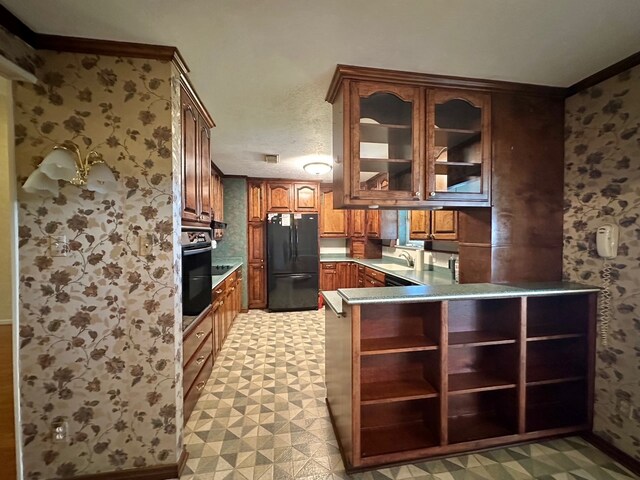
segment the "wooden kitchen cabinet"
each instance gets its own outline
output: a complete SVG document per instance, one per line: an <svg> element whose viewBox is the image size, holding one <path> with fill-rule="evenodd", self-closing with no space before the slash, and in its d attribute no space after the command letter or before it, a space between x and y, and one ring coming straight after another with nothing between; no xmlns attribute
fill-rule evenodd
<svg viewBox="0 0 640 480"><path fill-rule="evenodd" d="M431 211L429 210L414 210L409 212L410 218L410 240L457 240L458 236L458 212L454 211L440 210Z"/></svg>
<svg viewBox="0 0 640 480"><path fill-rule="evenodd" d="M338 65L326 98L333 105L334 145L334 181L336 208L349 207L353 208L377 205L381 208L417 208L430 206L490 206L491 168L491 94L475 90L472 81L467 88L448 89L446 78L422 74ZM458 79L451 78L451 86L465 84Z"/></svg>
<svg viewBox="0 0 640 480"><path fill-rule="evenodd" d="M265 264L260 264L253 263L248 265L248 288L249 308L266 308L267 303L266 290L266 282L267 284Z"/></svg>
<svg viewBox="0 0 640 480"><path fill-rule="evenodd" d="M218 222L224 222L224 186L222 181L222 177L216 170L212 163L211 184L211 213L212 219ZM224 236L224 229L213 229L214 239L219 240Z"/></svg>
<svg viewBox="0 0 640 480"><path fill-rule="evenodd" d="M262 222L251 222L248 226L248 260L250 264L265 264L265 233L266 223Z"/></svg>
<svg viewBox="0 0 640 480"><path fill-rule="evenodd" d="M426 199L435 202L451 200L451 201L486 202L489 196L491 165L490 133L491 115L491 98L489 94L457 90L434 89L427 92L427 167L426 186L428 193Z"/></svg>
<svg viewBox="0 0 640 480"><path fill-rule="evenodd" d="M358 280L359 264L358 264L354 262L350 262L349 265L349 280L347 288L358 288Z"/></svg>
<svg viewBox="0 0 640 480"><path fill-rule="evenodd" d="M209 226L211 221L211 168L210 129L215 125L193 91L187 84L182 84L181 91L182 156L182 218L184 226Z"/></svg>
<svg viewBox="0 0 640 480"><path fill-rule="evenodd" d="M211 373L213 364L213 313L210 306L197 318L184 334L183 343L183 370L184 422L186 423Z"/></svg>
<svg viewBox="0 0 640 480"><path fill-rule="evenodd" d="M396 210L380 210L374 209L372 210L367 210L365 215L366 221L366 237L374 239L398 239L398 215Z"/></svg>
<svg viewBox="0 0 640 480"><path fill-rule="evenodd" d="M293 206L293 194L291 186L291 183L273 182L267 182L266 188L267 204L267 211L270 213L292 213L294 209Z"/></svg>
<svg viewBox="0 0 640 480"><path fill-rule="evenodd" d="M447 301L419 301L408 303L376 303L344 305L346 311L340 316L325 308L326 340L325 380L329 410L340 422L333 422L347 471L401 462L420 461L430 457L462 453L538 439L590 431L593 423L594 355L596 336L596 293L561 293L550 288L548 295L530 297L454 299ZM350 349L339 342L346 338L351 339Z"/></svg>
<svg viewBox="0 0 640 480"><path fill-rule="evenodd" d="M346 288L350 287L350 262L337 262L336 269L336 289Z"/></svg>
<svg viewBox="0 0 640 480"><path fill-rule="evenodd" d="M265 185L265 181L248 181L248 222L264 222L266 219L266 208Z"/></svg>
<svg viewBox="0 0 640 480"><path fill-rule="evenodd" d="M348 220L350 212L346 210L333 209L333 190L324 190L321 192L320 211L320 238L345 238L349 235L348 228Z"/></svg>
<svg viewBox="0 0 640 480"><path fill-rule="evenodd" d="M321 262L320 285L320 290L328 291L332 291L337 289L338 276L337 273L337 263L333 262Z"/></svg>
<svg viewBox="0 0 640 480"><path fill-rule="evenodd" d="M366 236L366 210L349 210L349 237L359 237L361 238Z"/></svg>
<svg viewBox="0 0 640 480"><path fill-rule="evenodd" d="M292 185L294 201L294 211L298 213L317 213L319 210L319 187L317 183L293 183Z"/></svg>

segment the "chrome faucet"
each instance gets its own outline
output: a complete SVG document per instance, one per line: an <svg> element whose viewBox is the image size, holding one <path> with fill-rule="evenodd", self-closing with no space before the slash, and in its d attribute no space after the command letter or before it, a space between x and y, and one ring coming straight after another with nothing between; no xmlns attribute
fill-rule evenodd
<svg viewBox="0 0 640 480"><path fill-rule="evenodd" d="M405 259L406 260L409 267L412 268L414 267L414 260L412 256L406 252L401 252L400 255L400 257Z"/></svg>

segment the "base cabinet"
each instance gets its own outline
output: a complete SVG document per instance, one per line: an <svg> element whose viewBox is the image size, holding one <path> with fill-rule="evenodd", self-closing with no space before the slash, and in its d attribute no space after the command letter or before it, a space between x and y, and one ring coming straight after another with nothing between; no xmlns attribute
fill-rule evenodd
<svg viewBox="0 0 640 480"><path fill-rule="evenodd" d="M195 320L185 333L183 339L183 362L184 422L186 423L210 376L213 365L221 349L231 325L241 309L242 289L242 269L238 269L212 290L212 305Z"/></svg>
<svg viewBox="0 0 640 480"><path fill-rule="evenodd" d="M327 399L336 433L349 469L364 468L474 450L589 430L592 425L596 293L528 297L472 299L394 304L346 305L342 317L326 308L326 373Z"/></svg>

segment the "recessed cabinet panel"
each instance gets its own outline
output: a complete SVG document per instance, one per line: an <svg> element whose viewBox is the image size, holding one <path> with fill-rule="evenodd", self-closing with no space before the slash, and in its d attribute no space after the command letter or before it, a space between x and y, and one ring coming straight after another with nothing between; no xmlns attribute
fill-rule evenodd
<svg viewBox="0 0 640 480"><path fill-rule="evenodd" d="M248 186L249 206L248 218L249 222L261 222L265 220L265 212L266 208L265 195L265 186L264 182L249 182Z"/></svg>
<svg viewBox="0 0 640 480"><path fill-rule="evenodd" d="M287 183L267 183L267 211L273 213L279 212L288 213L293 211L292 205L291 184Z"/></svg>
<svg viewBox="0 0 640 480"><path fill-rule="evenodd" d="M413 199L419 197L420 173L420 158L419 124L421 107L420 102L420 88L362 82L354 85L353 102L353 131L355 137L353 143L352 195L358 198L381 199Z"/></svg>
<svg viewBox="0 0 640 480"><path fill-rule="evenodd" d="M320 238L343 238L348 236L347 225L348 212L345 210L338 210L333 208L334 191L326 191L321 193L320 226Z"/></svg>
<svg viewBox="0 0 640 480"><path fill-rule="evenodd" d="M295 212L308 213L318 212L318 184L306 184L296 183L293 184L294 206Z"/></svg>
<svg viewBox="0 0 640 480"><path fill-rule="evenodd" d="M427 174L428 200L458 199L477 200L487 200L489 191L490 165L490 141L489 137L490 107L490 97L484 94L444 90L433 90L428 93L427 120L428 155L429 162Z"/></svg>

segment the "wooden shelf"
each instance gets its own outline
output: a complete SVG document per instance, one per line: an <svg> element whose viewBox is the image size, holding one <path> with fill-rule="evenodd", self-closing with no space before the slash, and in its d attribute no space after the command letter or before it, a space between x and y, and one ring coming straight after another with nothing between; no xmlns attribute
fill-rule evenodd
<svg viewBox="0 0 640 480"><path fill-rule="evenodd" d="M361 355L374 355L418 351L438 350L438 346L434 341L427 337L423 336L405 336L401 337L377 338L361 339Z"/></svg>
<svg viewBox="0 0 640 480"><path fill-rule="evenodd" d="M507 389L516 387L516 383L506 379L484 372L473 372L469 373L449 374L449 395L486 391Z"/></svg>
<svg viewBox="0 0 640 480"><path fill-rule="evenodd" d="M481 164L477 162L464 162L442 161L434 161L435 165L440 166L438 165L447 166L469 166L467 167L481 166Z"/></svg>
<svg viewBox="0 0 640 480"><path fill-rule="evenodd" d="M390 158L386 159L382 158L373 158L361 157L360 159L361 163L364 162L373 162L394 163L410 163L414 160L410 159L406 159Z"/></svg>
<svg viewBox="0 0 640 480"><path fill-rule="evenodd" d="M473 141L479 141L481 137L481 132L475 130L453 129L435 129L435 147L447 147L450 149L455 147L461 144Z"/></svg>
<svg viewBox="0 0 640 480"><path fill-rule="evenodd" d="M361 431L361 449L363 457L369 457L398 452L402 452L438 446L439 444L438 438L436 434L427 428L423 422L410 423L371 428L363 428Z"/></svg>
<svg viewBox="0 0 640 480"><path fill-rule="evenodd" d="M527 368L526 382L528 386L569 382L586 378L586 365L581 367L560 362L548 365L536 365L535 368Z"/></svg>
<svg viewBox="0 0 640 480"><path fill-rule="evenodd" d="M384 403L437 397L438 393L431 384L425 380L416 378L411 380L388 381L362 384L361 393L361 404L365 405L369 404Z"/></svg>
<svg viewBox="0 0 640 480"><path fill-rule="evenodd" d="M404 143L411 146L412 125L386 124L378 124L360 123L360 141L368 143L389 144L400 144Z"/></svg>
<svg viewBox="0 0 640 480"><path fill-rule="evenodd" d="M501 333L484 331L464 331L460 332L449 332L449 346L453 348L490 345L511 344L516 342L516 339L508 337Z"/></svg>
<svg viewBox="0 0 640 480"><path fill-rule="evenodd" d="M448 422L449 440L449 444L460 443L488 438L500 437L517 433L511 430L497 419L496 417L483 414L468 415L457 417L450 417Z"/></svg>
<svg viewBox="0 0 640 480"><path fill-rule="evenodd" d="M557 333L559 334L539 335L531 336L527 338L527 342L545 341L560 340L578 338L587 336L583 333Z"/></svg>

